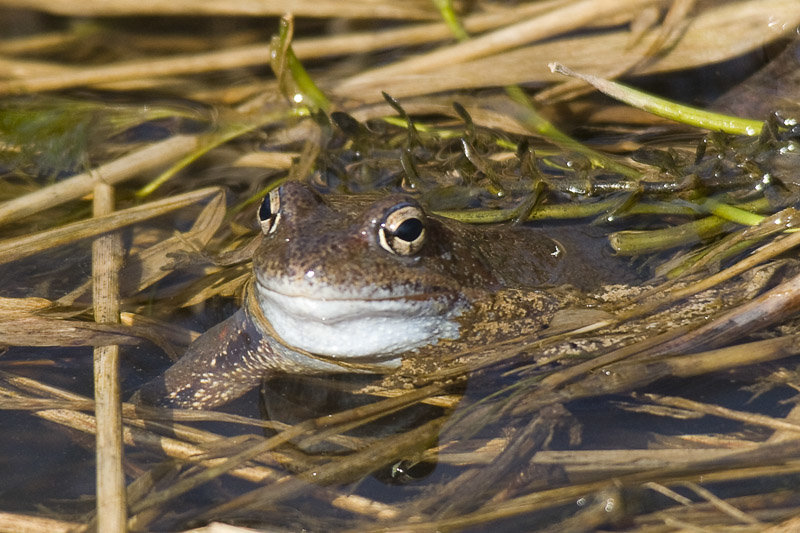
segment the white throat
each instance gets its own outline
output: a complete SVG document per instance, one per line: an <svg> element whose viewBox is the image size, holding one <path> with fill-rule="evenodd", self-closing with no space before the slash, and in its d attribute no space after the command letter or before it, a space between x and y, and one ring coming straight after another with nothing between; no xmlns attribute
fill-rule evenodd
<svg viewBox="0 0 800 533"><path fill-rule="evenodd" d="M434 343L442 339L456 339L459 335L459 324L454 320L466 306L432 299L408 299L400 297L390 297L373 299L312 297L305 295L288 295L265 287L256 282L256 295L260 309L275 331L287 345L312 353L337 358L389 363L392 367L400 364L399 354Z"/></svg>

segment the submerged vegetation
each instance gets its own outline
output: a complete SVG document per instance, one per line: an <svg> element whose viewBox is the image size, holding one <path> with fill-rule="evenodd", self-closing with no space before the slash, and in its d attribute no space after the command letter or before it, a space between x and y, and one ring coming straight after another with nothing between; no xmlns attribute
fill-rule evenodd
<svg viewBox="0 0 800 533"><path fill-rule="evenodd" d="M800 98L795 77L800 9L795 0L684 1L386 2L379 0L293 2L289 16L265 4L164 2L106 2L79 7L41 0L28 9L0 0L0 28L21 34L0 40L0 345L0 416L4 429L0 452L0 531L177 530L219 521L272 530L447 530L479 529L664 531L732 527L738 531L789 530L800 525L797 410L800 289L796 203L800 194ZM171 411L117 405L169 358L178 357L198 329L221 319L249 280L257 204L265 194L287 179L304 180L326 194L379 194L400 190L417 195L437 214L474 224L592 225L642 274L642 284L583 296L588 313L566 314L548 328L446 356L433 367L370 379L298 377L273 384L260 397L264 420L250 403L217 412ZM87 454L76 467L38 468L25 447L60 458L60 450L88 450L97 457L98 483ZM762 66L768 74L743 80L742 65ZM728 72L706 87L715 67ZM71 487L57 492L43 488L57 482ZM590 82L610 99L564 71Z"/></svg>

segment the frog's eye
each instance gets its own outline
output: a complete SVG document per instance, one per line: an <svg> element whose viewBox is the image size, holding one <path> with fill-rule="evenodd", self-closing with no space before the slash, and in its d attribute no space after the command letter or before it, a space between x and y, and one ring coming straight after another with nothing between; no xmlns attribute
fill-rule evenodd
<svg viewBox="0 0 800 533"><path fill-rule="evenodd" d="M420 208L413 205L401 204L387 214L378 232L379 242L384 249L391 253L399 255L413 255L421 249L426 239L426 217Z"/></svg>
<svg viewBox="0 0 800 533"><path fill-rule="evenodd" d="M276 231L280 218L280 205L281 205L279 188L271 190L268 196L264 198L258 211L258 218L262 231L265 235L273 233Z"/></svg>

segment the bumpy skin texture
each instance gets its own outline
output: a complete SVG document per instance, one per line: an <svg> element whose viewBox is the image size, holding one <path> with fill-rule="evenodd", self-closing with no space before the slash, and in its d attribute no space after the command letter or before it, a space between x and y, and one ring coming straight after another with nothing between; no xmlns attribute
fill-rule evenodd
<svg viewBox="0 0 800 533"><path fill-rule="evenodd" d="M197 339L175 365L140 389L131 401L158 406L202 409L224 404L258 385L266 373L276 371L295 373L366 372L398 366L402 353L414 349L417 356L442 339L455 339L465 327L461 320L475 304L506 288L534 290L564 283L580 286L598 282L599 260L571 254L570 265L586 264L590 275L582 268L564 268L568 250L539 230L528 228L478 228L425 214L412 196L392 195L377 200L361 197L324 199L309 187L297 182L288 182L270 195L258 215L267 219L260 244L253 257L254 285L250 287L244 308ZM404 254L387 249L385 233L389 216L404 206L411 206L417 225L425 226L424 244L413 253ZM376 316L386 333L394 335L391 351L380 351L383 337L373 326ZM348 343L361 343L362 352L346 347L325 353L326 347L342 343L342 334ZM471 321L496 321L492 316L476 317L472 312ZM370 336L378 347L373 350L364 340ZM430 337L419 336L420 330L430 331ZM279 320L270 324L264 313ZM292 323L282 319L286 317L296 317ZM523 306L520 317L528 312Z"/></svg>
<svg viewBox="0 0 800 533"><path fill-rule="evenodd" d="M150 381L137 391L131 401L155 406L199 409L226 403L258 385L266 370L272 366L275 354L262 334L242 309L226 320L210 329L193 343L185 355L162 375Z"/></svg>

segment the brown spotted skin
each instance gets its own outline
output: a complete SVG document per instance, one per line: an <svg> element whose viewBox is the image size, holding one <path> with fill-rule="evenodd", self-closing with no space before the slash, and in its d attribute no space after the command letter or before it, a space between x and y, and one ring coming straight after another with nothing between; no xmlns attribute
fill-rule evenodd
<svg viewBox="0 0 800 533"><path fill-rule="evenodd" d="M280 221L263 234L253 260L255 285L276 283L287 290L286 294L297 292L322 298L367 299L382 291L397 300L429 301L437 313L447 313L449 309L466 309L503 289L537 290L566 283L582 287L600 284L599 268L603 261L572 254L561 235L556 241L540 229L512 227L491 228L470 226L429 214L425 215L427 239L420 251L412 256L393 255L381 247L378 237L382 219L397 205L413 204L423 209L412 196L396 194L381 198L351 197L324 198L308 186L294 181L280 186ZM244 308L200 337L191 345L184 356L161 376L147 383L131 398L134 402L160 406L198 409L211 408L233 400L258 385L268 372L313 373L354 371L352 367L323 353L312 355L273 337L273 329L263 316L251 286ZM564 256L573 258L568 269Z"/></svg>
<svg viewBox="0 0 800 533"><path fill-rule="evenodd" d="M260 384L263 377L270 371L288 373L317 373L350 371L337 365L335 361L300 354L273 338L274 333L267 331L259 325L264 319L252 303L253 293L248 289L245 306L230 317L207 331L191 344L184 355L161 375L142 386L130 399L131 403L170 408L210 409L234 400Z"/></svg>
<svg viewBox="0 0 800 533"><path fill-rule="evenodd" d="M266 370L272 366L275 355L263 335L242 309L226 320L212 328L194 342L184 356L163 374L144 385L132 398L131 402L163 407L201 409L223 404L238 397L259 384Z"/></svg>

